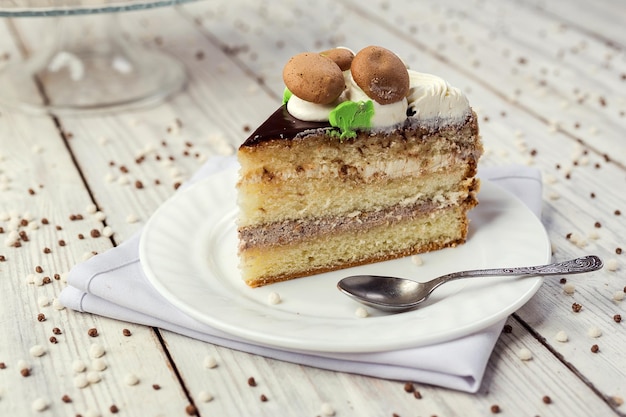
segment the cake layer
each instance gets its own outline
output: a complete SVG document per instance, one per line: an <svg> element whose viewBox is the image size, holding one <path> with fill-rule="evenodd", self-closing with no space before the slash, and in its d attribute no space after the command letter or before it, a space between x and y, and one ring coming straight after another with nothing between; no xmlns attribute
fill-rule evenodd
<svg viewBox="0 0 626 417"><path fill-rule="evenodd" d="M463 205L445 208L425 213L419 211L410 216L359 230L335 231L277 246L257 246L240 252L241 267L243 278L249 286L255 287L299 277L311 275L337 269L397 258L453 246L463 243L466 239L468 227L466 212L475 204L473 200Z"/></svg>
<svg viewBox="0 0 626 417"><path fill-rule="evenodd" d="M241 250L257 246L279 245L293 242L308 238L312 234L321 234L343 232L351 230L361 230L365 227L372 227L396 222L400 219L413 217L420 213L427 213L434 212L439 209L455 205L471 206L476 204L475 194L478 188L478 181L470 179L465 187L454 192L446 191L439 191L435 198L422 198L408 199L400 204L394 204L386 205L382 208L376 207L367 210L368 205L364 204L361 195L374 195L366 191L352 190L358 194L349 194L349 199L354 201L355 205L361 203L360 210L343 210L340 214L334 215L324 210L317 216L310 216L271 222L242 227L238 229ZM349 200L340 194L334 194L330 191L329 196L340 196L334 200L345 203ZM391 194L392 187L385 187L384 190ZM349 191L343 188L342 192Z"/></svg>
<svg viewBox="0 0 626 417"><path fill-rule="evenodd" d="M326 217L381 210L396 205L404 207L421 202L440 207L463 201L474 186L475 167L460 163L446 171L402 178L390 178L383 176L378 177L376 181L363 182L356 176L331 177L324 179L310 179L306 181L277 181L269 183L240 183L241 192L239 198L240 218L238 226L244 228L251 225L272 223L301 218Z"/></svg>
<svg viewBox="0 0 626 417"><path fill-rule="evenodd" d="M418 126L400 130L396 129L376 134L369 132L360 132L356 138L341 141L330 135L323 129L314 130L293 138L267 140L247 146L242 145L237 155L241 165L241 183L248 183L307 178L326 178L330 175L341 175L348 172L366 181L381 175L396 177L434 172L450 166L460 160L477 161L483 151L478 135L478 129L475 116L471 116L462 126L449 126L432 133Z"/></svg>

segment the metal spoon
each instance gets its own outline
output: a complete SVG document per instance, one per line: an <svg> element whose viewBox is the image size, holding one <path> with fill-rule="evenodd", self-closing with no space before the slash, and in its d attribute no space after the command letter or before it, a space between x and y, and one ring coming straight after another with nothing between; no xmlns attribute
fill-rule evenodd
<svg viewBox="0 0 626 417"><path fill-rule="evenodd" d="M563 262L537 266L510 268L473 270L457 272L441 276L427 282L421 283L408 279L384 276L362 275L352 276L344 278L338 282L337 286L339 290L358 301L366 305L383 311L394 312L406 311L416 307L430 296L434 289L447 282L461 278L484 277L521 276L525 275L540 276L574 274L583 273L597 270L603 267L602 260L596 256L591 255Z"/></svg>

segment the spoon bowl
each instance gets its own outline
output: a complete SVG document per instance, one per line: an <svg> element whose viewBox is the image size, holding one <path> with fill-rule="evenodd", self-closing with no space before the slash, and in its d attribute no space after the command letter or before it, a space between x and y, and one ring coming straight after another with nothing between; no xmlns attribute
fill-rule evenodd
<svg viewBox="0 0 626 417"><path fill-rule="evenodd" d="M522 276L540 276L578 274L597 270L603 267L602 261L598 256L591 255L562 262L536 266L509 268L487 269L464 271L448 274L423 283L404 278L372 275L357 275L344 278L338 282L337 286L340 291L361 303L380 310L390 312L401 312L410 310L415 308L425 301L437 287L453 280L464 278L487 277Z"/></svg>

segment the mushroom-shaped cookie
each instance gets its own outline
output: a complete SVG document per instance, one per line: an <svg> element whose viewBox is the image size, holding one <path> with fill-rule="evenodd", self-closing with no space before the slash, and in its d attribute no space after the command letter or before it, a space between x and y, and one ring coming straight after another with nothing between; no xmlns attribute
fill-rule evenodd
<svg viewBox="0 0 626 417"><path fill-rule="evenodd" d="M406 97L409 91L409 76L405 65L399 57L392 52L384 48L376 46L370 46L363 49L356 54L352 62L351 67L352 76L355 82L363 91L366 95L375 101L380 104L389 104L397 102Z"/></svg>
<svg viewBox="0 0 626 417"><path fill-rule="evenodd" d="M283 70L283 79L286 86L293 94L303 100L318 104L329 104L335 101L340 95L345 87L344 77L341 68L330 58L317 53L302 53L292 57L287 63Z"/></svg>
<svg viewBox="0 0 626 417"><path fill-rule="evenodd" d="M339 47L321 52L320 51L320 55L328 57L336 63L343 72L350 69L354 55L354 54L350 49L342 47Z"/></svg>

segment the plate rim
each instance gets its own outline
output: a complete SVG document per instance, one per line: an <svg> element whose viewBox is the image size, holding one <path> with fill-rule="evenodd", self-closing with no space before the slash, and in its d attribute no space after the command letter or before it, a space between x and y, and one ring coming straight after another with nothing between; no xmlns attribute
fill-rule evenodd
<svg viewBox="0 0 626 417"><path fill-rule="evenodd" d="M534 280L533 285L528 288L523 295L512 304L502 309L498 313L457 328L455 332L444 333L419 340L409 338L406 342L385 343L381 342L369 342L347 346L340 343L327 343L312 345L305 340L289 338L284 335L276 335L261 332L257 330L245 329L209 315L186 303L179 294L175 294L161 282L158 272L151 270L148 251L150 248L145 237L149 235L167 209L189 195L195 193L224 176L229 177L235 176L237 170L231 167L212 174L181 190L163 204L150 218L141 233L139 251L142 268L148 280L161 296L185 313L204 324L246 341L265 346L307 352L338 352L351 353L384 351L436 344L460 338L487 328L503 319L521 307L533 297L544 280L540 277L524 278L528 281ZM551 249L548 235L543 224L517 196L487 179L481 179L483 187L487 184L487 189L492 187L508 199L513 199L534 218L542 231L541 242L546 245L545 263L551 259ZM350 323L361 326L369 320L376 322L389 316L369 317L355 322L351 316ZM267 305L268 312L275 307ZM347 318L337 318L338 322ZM234 195L234 186L230 193Z"/></svg>

